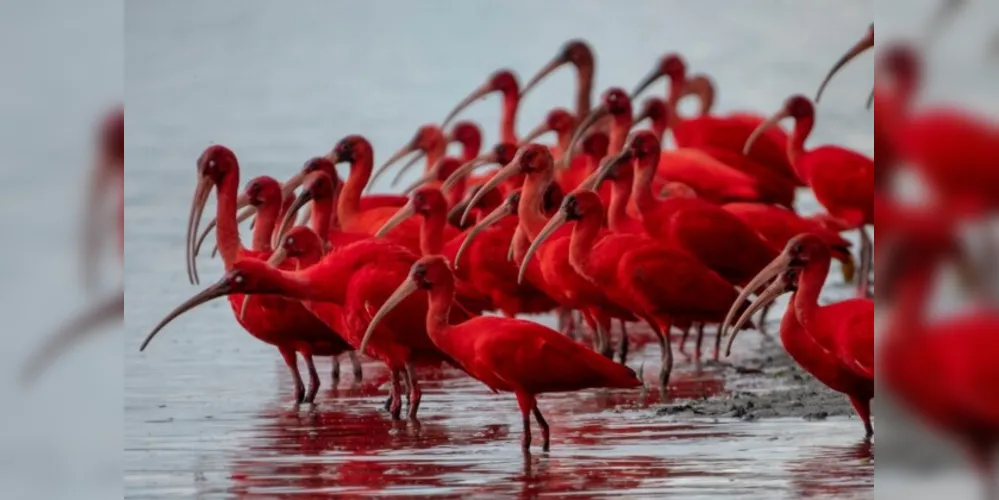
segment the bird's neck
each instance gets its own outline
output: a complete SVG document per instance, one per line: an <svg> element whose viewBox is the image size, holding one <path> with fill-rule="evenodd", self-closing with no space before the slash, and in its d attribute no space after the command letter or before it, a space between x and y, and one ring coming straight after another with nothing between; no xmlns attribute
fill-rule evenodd
<svg viewBox="0 0 999 500"><path fill-rule="evenodd" d="M602 227L603 215L602 210L597 213L588 213L576 222L571 235L569 260L571 265L582 275L587 276L591 275L587 271L590 264L590 257L598 235Z"/></svg>
<svg viewBox="0 0 999 500"><path fill-rule="evenodd" d="M217 224L216 233L218 250L227 270L235 263L242 248L236 219L237 205L237 196L239 180L238 168L233 168L224 175L216 187L217 195L217 212L216 216Z"/></svg>
<svg viewBox="0 0 999 500"><path fill-rule="evenodd" d="M425 256L441 254L443 247L444 231L446 223L446 209L442 208L433 210L424 215L421 227L420 242L421 254Z"/></svg>
<svg viewBox="0 0 999 500"><path fill-rule="evenodd" d="M656 199L653 193L652 182L655 175L657 165L653 159L642 159L635 162L635 168L632 191L632 200L639 212L644 213L653 210L656 204Z"/></svg>
<svg viewBox="0 0 999 500"><path fill-rule="evenodd" d="M333 200L329 197L321 197L317 199L313 199L313 205L311 217L311 227L325 244L328 240L329 233L333 229L332 224Z"/></svg>
<svg viewBox="0 0 999 500"><path fill-rule="evenodd" d="M590 114L591 109L594 74L594 69L593 65L583 65L578 67L577 80L578 84L576 98L576 116L578 120Z"/></svg>
<svg viewBox="0 0 999 500"><path fill-rule="evenodd" d="M666 115L657 116L650 119L651 124L650 128L657 138L659 143L662 144L666 132L668 129L669 125Z"/></svg>
<svg viewBox="0 0 999 500"><path fill-rule="evenodd" d="M612 183L607 219L608 219L608 227L615 232L623 232L630 219L627 213L627 208L632 192L632 183L631 179L615 179Z"/></svg>
<svg viewBox="0 0 999 500"><path fill-rule="evenodd" d="M830 255L826 254L810 261L801 272L798 282L798 289L792 299L794 312L800 324L808 331L814 324L815 314L819 306L818 300L823 285L827 277L830 265Z"/></svg>
<svg viewBox="0 0 999 500"><path fill-rule="evenodd" d="M506 143L510 143L514 144L518 143L516 131L516 120L519 103L519 92L515 91L506 91L503 95L503 101L502 114L500 128L501 134L500 141Z"/></svg>
<svg viewBox="0 0 999 500"><path fill-rule="evenodd" d="M370 179L373 167L373 160L370 156L353 162L351 165L350 173L347 180L343 186L337 209L337 215L341 223L345 223L360 211L360 200L363 192Z"/></svg>
<svg viewBox="0 0 999 500"><path fill-rule="evenodd" d="M886 332L890 335L911 335L924 330L925 318L923 313L927 308L927 304L932 288L933 280L937 271L937 266L933 265L913 266L912 270L907 271L895 287L898 292L887 323Z"/></svg>
<svg viewBox="0 0 999 500"><path fill-rule="evenodd" d="M436 141L436 142L426 153L426 160L425 171L430 172L436 165L440 159L445 156L447 144L444 140Z"/></svg>
<svg viewBox="0 0 999 500"><path fill-rule="evenodd" d="M628 133L633 124L633 118L630 111L614 115L609 134L609 139L608 154L613 155L621 152L626 141Z"/></svg>
<svg viewBox="0 0 999 500"><path fill-rule="evenodd" d="M440 347L442 343L447 343L447 335L451 329L448 320L450 314L451 306L455 297L455 284L454 286L453 276L450 280L445 278L439 283L435 283L433 288L429 291L428 298L429 304L426 320L426 328L428 335L433 342Z"/></svg>
<svg viewBox="0 0 999 500"><path fill-rule="evenodd" d="M534 240L547 223L548 218L544 212L543 201L545 192L551 182L550 175L547 180L531 175L526 178L518 207L518 213L521 228L530 241Z"/></svg>
<svg viewBox="0 0 999 500"><path fill-rule="evenodd" d="M790 138L787 143L787 155L790 162L795 169L800 179L807 181L807 172L801 171L799 159L805 154L804 145L812 130L814 123L814 117L810 116L795 119L795 125Z"/></svg>
<svg viewBox="0 0 999 500"><path fill-rule="evenodd" d="M271 251L271 239L278 219L280 208L280 204L275 201L267 201L259 206L257 216L252 235L252 248L257 251Z"/></svg>
<svg viewBox="0 0 999 500"><path fill-rule="evenodd" d="M466 163L478 157L481 150L481 141L471 141L462 143L462 164Z"/></svg>
<svg viewBox="0 0 999 500"><path fill-rule="evenodd" d="M564 129L557 132L558 153L559 157L555 160L560 160L564 156L568 154L568 149L569 149L573 134L572 127L567 129ZM555 153L553 150L553 158Z"/></svg>
<svg viewBox="0 0 999 500"><path fill-rule="evenodd" d="M668 124L672 127L677 125L683 120L678 111L678 104L683 94L684 87L686 82L684 77L669 77L669 81L666 102Z"/></svg>

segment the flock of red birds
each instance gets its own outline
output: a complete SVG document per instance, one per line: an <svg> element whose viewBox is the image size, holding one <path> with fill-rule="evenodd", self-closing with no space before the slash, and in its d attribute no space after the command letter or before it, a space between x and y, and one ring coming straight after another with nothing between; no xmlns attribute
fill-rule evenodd
<svg viewBox="0 0 999 500"><path fill-rule="evenodd" d="M283 184L268 176L252 179L240 194L239 163L233 151L221 145L208 146L197 161L198 177L187 229L187 267L191 283L199 283L195 257L212 227L226 272L221 279L175 309L150 332L141 349L172 319L207 301L226 296L238 323L253 336L278 348L295 380L295 402L313 402L321 381L312 358L350 354L356 379L362 376L355 352L372 357L388 366L392 384L386 410L400 419L405 392L409 418L416 418L421 399L420 371L450 364L496 391L514 392L522 412L525 450L530 446L532 414L542 432L544 450L549 450L549 428L535 401L538 394L598 388L635 388L644 384L625 363L630 341L643 335L624 326L635 321L647 324L661 345L660 389L665 393L674 361L672 331L697 331L697 358L706 325L718 326L714 355L727 331L753 327L748 317L788 290L794 294L779 331L788 353L817 379L850 397L871 437L870 402L874 395L873 302L869 297L873 249L864 227L874 223L874 159L838 146L805 147L818 113L810 98L791 95L770 118L749 112L713 113L714 83L704 75L690 75L680 54L666 53L633 91L610 87L593 103L594 54L586 42L572 39L522 88L512 70L498 70L450 111L440 125L428 124L377 169L372 145L361 135L344 136L326 155L309 159L300 172ZM574 111L556 107L527 135L518 134L516 119L520 102L553 71L567 65L576 69L577 85ZM503 95L499 145L484 149L479 125L465 120L450 124L466 107L495 92ZM409 155L414 157L399 173L426 156L424 175L401 194L365 194L372 180ZM835 258L847 280L857 277L858 298L820 307L818 297ZM798 188L811 188L825 212L807 217L795 211ZM654 82L667 79L666 96L647 98L636 114L632 102ZM217 215L199 239L202 212L213 190L217 199ZM557 312L562 332L516 316ZM855 230L861 233L860 272L856 273L850 243L839 234ZM700 115L680 116L677 103L687 95L701 99ZM253 242L244 247L237 225L254 214ZM592 333L592 344L577 335L577 313ZM306 361L308 388L298 370L297 355ZM558 139L552 146L536 142L551 131ZM789 134L777 124L786 117L795 123ZM336 173L338 164L350 165L345 181ZM446 154L451 143L461 145L460 157ZM475 176L474 169L496 164L501 167ZM612 341L614 320L621 326L619 341ZM663 148L667 130L677 147Z"/></svg>

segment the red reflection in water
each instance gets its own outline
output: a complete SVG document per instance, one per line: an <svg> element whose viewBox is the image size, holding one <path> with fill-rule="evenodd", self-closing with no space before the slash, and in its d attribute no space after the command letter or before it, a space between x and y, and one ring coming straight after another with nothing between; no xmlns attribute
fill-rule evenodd
<svg viewBox="0 0 999 500"><path fill-rule="evenodd" d="M788 469L792 474L792 483L796 492L802 497L827 496L834 498L842 498L848 494L869 487L870 478L873 473L873 446L870 442L864 441L852 446L844 447L823 447L813 456L805 460L798 465Z"/></svg>

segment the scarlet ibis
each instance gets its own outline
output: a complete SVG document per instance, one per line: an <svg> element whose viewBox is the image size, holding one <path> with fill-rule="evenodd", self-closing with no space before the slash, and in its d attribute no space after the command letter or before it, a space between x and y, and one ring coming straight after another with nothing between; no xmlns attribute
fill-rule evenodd
<svg viewBox="0 0 999 500"><path fill-rule="evenodd" d="M702 151L689 148L681 148L675 150L662 152L658 168L657 181L679 181L691 186L703 197L716 201L760 200L765 198L757 180L747 174L730 167ZM597 107L577 128L574 138L579 138L584 134L591 124L607 115L611 116L609 154L621 152L633 123L631 100L621 88L610 88L603 94L601 106Z"/></svg>
<svg viewBox="0 0 999 500"><path fill-rule="evenodd" d="M426 154L426 170L432 168L446 153L447 143L443 131L434 124L427 124L420 127L410 141L401 148L380 166L375 171L369 183L370 188L380 176L387 171L389 167L408 155L419 152L410 161L397 171L390 184L394 187L404 173L422 157Z"/></svg>
<svg viewBox="0 0 999 500"><path fill-rule="evenodd" d="M971 269L955 237L953 223L939 224L935 217L919 217L919 223L897 230L889 248L901 249L885 261L883 290L892 290L891 306L877 360L882 382L895 398L925 423L961 445L971 460L990 494L987 498L994 498L996 490L994 474L995 449L999 439L999 413L996 408L999 373L994 360L999 351L996 334L999 329L999 312L986 300L967 311L942 319L930 319L930 303L936 278L945 259L953 260L963 272Z"/></svg>
<svg viewBox="0 0 999 500"><path fill-rule="evenodd" d="M422 219L421 224L420 243L422 256L445 254L452 263L464 235L458 235L445 241L444 230L447 225L447 201L439 189L431 186L417 188L410 197L410 201L405 205L376 232L375 236L380 237L402 222L417 215ZM457 300L464 310L477 315L494 308L488 288L474 287L467 272L456 281ZM451 159L456 165L457 159ZM495 257L501 257L498 252Z"/></svg>
<svg viewBox="0 0 999 500"><path fill-rule="evenodd" d="M632 313L617 306L605 296L601 290L576 272L569 262L569 242L567 233L563 232L545 243L539 250L540 276L531 276L530 282L549 292L562 291L552 296L563 308L581 310L587 322L596 333L599 351L610 357L612 350L609 340L610 319L614 318L632 321L636 319ZM548 221L542 205L542 198L554 179L554 162L550 151L547 147L537 144L528 144L520 148L513 160L496 173L475 195L480 197L483 192L495 188L507 179L522 173L526 174L518 210L519 226L524 235L532 242Z"/></svg>
<svg viewBox="0 0 999 500"><path fill-rule="evenodd" d="M783 252L755 277L743 290L736 302L737 305L772 279L770 284L734 323L735 332L729 338L727 351L730 351L738 330L752 313L769 303L785 292L793 292L791 303L783 318L780 329L781 340L789 355L801 366L821 382L832 389L847 395L864 424L867 439L873 436L870 414L870 402L874 395L874 300L863 298L854 298L823 306L818 305L819 294L828 274L831 256L828 246L817 236L807 233L797 236L789 241ZM722 327L725 332L738 312L734 305Z"/></svg>
<svg viewBox="0 0 999 500"><path fill-rule="evenodd" d="M736 217L708 201L695 197L673 196L658 200L652 190L652 182L660 156L660 145L652 132L643 130L631 134L625 153L633 159L634 169L632 200L640 212L643 226L649 235L668 246L675 246L686 250L734 285L742 286L771 261L776 254L765 241Z"/></svg>
<svg viewBox="0 0 999 500"><path fill-rule="evenodd" d="M503 96L503 102L500 129L500 142L517 144L516 119L520 98L519 85L513 72L504 69L494 72L485 83L474 90L448 113L447 117L441 122L441 127L445 127L465 108L477 100L493 92L500 92Z"/></svg>
<svg viewBox="0 0 999 500"><path fill-rule="evenodd" d="M462 120L455 123L446 137L447 143L452 143L456 142L462 145L462 154L461 158L463 163L469 162L478 156L482 148L482 132L478 125L471 121Z"/></svg>
<svg viewBox="0 0 999 500"><path fill-rule="evenodd" d="M874 176L874 160L851 150L837 146L823 146L806 150L804 144L814 125L815 111L813 104L804 96L794 95L787 99L781 109L761 124L746 141L744 152L748 153L762 133L787 116L795 120L795 127L787 146L787 153L797 174L813 191L817 199L831 216L839 219L844 227L858 229L862 243L861 254L860 277L858 291L866 296L868 292L872 248L873 244L863 226L873 224Z"/></svg>
<svg viewBox="0 0 999 500"><path fill-rule="evenodd" d="M299 301L313 314L332 328L342 328L345 338L353 345L360 345L362 334L374 309L380 306L390 294L392 284L400 282L416 259L415 255L404 247L381 238L369 238L330 252L314 265L300 270L277 269L283 256L276 251L269 262L250 258L238 258L219 281L188 300L169 314L151 331L143 347L167 324L182 313L205 302L222 296L273 295L295 304ZM425 324L418 319L426 316L426 302L416 297L396 309L383 323L382 334L372 341L365 352L386 363L392 374L393 383L391 413L397 419L401 410L401 376L406 375L410 388L409 418L416 417L422 393L415 372L415 366L451 362L450 358L436 348L426 335ZM227 234L229 229L221 218L219 230ZM465 315L456 310L454 320L465 319ZM221 248L224 258L229 249ZM233 201L227 202L231 209Z"/></svg>
<svg viewBox="0 0 999 500"><path fill-rule="evenodd" d="M604 210L599 196L594 191L578 190L566 196L559 213L551 218L534 240L521 265L522 276L531 257L543 242L567 223L575 222L570 238L569 260L574 270L600 287L615 304L630 311L647 322L659 339L662 350L660 377L662 392L666 392L673 363L670 330L675 320L687 322L721 322L739 294L733 286L685 252L661 245L642 234L613 233L603 228Z"/></svg>
<svg viewBox="0 0 999 500"><path fill-rule="evenodd" d="M123 184L124 152L124 110L122 105L113 108L103 117L97 128L94 163L91 168L91 179L84 210L85 217L81 251L83 284L88 288L95 286L101 228L100 207L110 199L117 199L116 231L119 244L119 258L123 259L123 221L124 209ZM124 290L102 300L67 322L56 331L46 335L41 346L23 364L20 380L24 383L31 383L59 356L99 327L122 320L124 311Z"/></svg>
<svg viewBox="0 0 999 500"><path fill-rule="evenodd" d="M337 206L337 216L344 231L373 234L390 218L397 212L397 207L383 206L365 209L361 205L361 197L365 186L369 180L373 165L373 152L370 144L363 136L351 135L341 140L326 157L334 164L343 163L350 163L350 173L343 187ZM414 253L419 253L419 221L410 219L396 227L386 235L387 239L402 245ZM455 234L449 227L445 232L449 236Z"/></svg>
<svg viewBox="0 0 999 500"><path fill-rule="evenodd" d="M350 350L350 346L329 326L320 321L297 302L273 296L257 297L244 308L246 297L242 294L229 295L230 304L238 323L253 336L279 349L295 381L295 401L300 402L312 402L319 388L320 382L312 359L314 355L335 356ZM207 148L198 159L198 181L191 207L186 240L188 269L192 282L197 279L193 254L193 244L203 210L214 185L217 195L217 214L218 228L216 232L220 254L227 269L233 268L239 260L248 259L264 265L262 259L267 258L270 253L248 250L241 245L236 222L236 206L239 166L235 154L225 146L215 145ZM301 354L309 370L310 386L308 394L297 368L296 352ZM148 346L149 337L140 350Z"/></svg>
<svg viewBox="0 0 999 500"><path fill-rule="evenodd" d="M494 391L514 392L521 410L524 427L522 446L526 452L531 444L530 417L532 413L542 431L544 452L550 449L549 427L537 405L536 396L543 393L576 391L591 388L633 388L642 385L634 371L604 358L579 344L538 323L523 320L495 317L476 317L455 325L449 324L448 319L455 292L455 279L445 257L428 255L415 263L408 275L374 315L362 340L361 349L376 336L377 327L405 301L421 290L428 291L427 330L435 345L465 369L468 373Z"/></svg>
<svg viewBox="0 0 999 500"><path fill-rule="evenodd" d="M715 116L711 115L685 119L677 112L677 104L685 92L687 84L686 63L680 55L675 53L668 53L660 58L656 66L636 87L630 96L633 100L643 91L661 77L666 76L669 80L668 92L666 98L669 122L677 146L684 148L699 148L713 153L723 149L737 153L742 151L745 141L756 127L763 121L763 117L744 112L734 113L727 116ZM798 182L786 153L787 133L776 127L762 137L759 148L754 150L750 159L762 165L791 182Z"/></svg>
<svg viewBox="0 0 999 500"><path fill-rule="evenodd" d="M592 50L584 40L574 39L566 42L560 49L557 55L552 59L530 79L521 92L521 99L543 79L560 67L566 64L570 64L577 70L577 87L576 94L575 115L580 118L590 114L595 66L595 59Z"/></svg>
<svg viewBox="0 0 999 500"><path fill-rule="evenodd" d="M548 132L555 132L557 136L557 145L553 147L553 157L557 162L567 152L572 135L576 127L577 123L576 117L563 108L554 108L548 113L543 121L536 127L529 132L525 137L521 139L521 144L526 144L534 141Z"/></svg>

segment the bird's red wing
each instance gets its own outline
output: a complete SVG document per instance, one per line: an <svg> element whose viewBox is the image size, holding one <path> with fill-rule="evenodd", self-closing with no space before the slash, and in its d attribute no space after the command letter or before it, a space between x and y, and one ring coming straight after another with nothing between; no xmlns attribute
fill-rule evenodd
<svg viewBox="0 0 999 500"><path fill-rule="evenodd" d="M826 146L814 150L805 155L803 170L808 172L810 184L819 202L834 215L844 217L837 210L859 211L860 216L866 218L873 217L874 179L874 169L872 160L852 151L840 147ZM849 221L854 224L859 221Z"/></svg>
<svg viewBox="0 0 999 500"><path fill-rule="evenodd" d="M843 365L859 376L873 380L875 368L874 353L874 312L873 301L866 299L849 299L819 309L819 323L830 329L830 340L833 344L825 346L836 354Z"/></svg>
<svg viewBox="0 0 999 500"><path fill-rule="evenodd" d="M520 389L535 393L569 391L595 387L628 387L640 385L633 371L606 358L586 347L540 324L522 320L491 317L475 319L467 327L474 327L474 331L461 332L465 335L474 336L469 371L483 378L495 378L515 390Z"/></svg>
<svg viewBox="0 0 999 500"><path fill-rule="evenodd" d="M683 252L657 247L648 247L626 253L620 261L618 268L618 276L621 283L627 284L636 302L642 305L646 312L680 316L697 320L721 320L737 297L735 289L716 273Z"/></svg>

